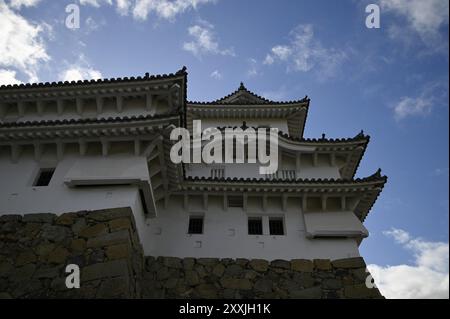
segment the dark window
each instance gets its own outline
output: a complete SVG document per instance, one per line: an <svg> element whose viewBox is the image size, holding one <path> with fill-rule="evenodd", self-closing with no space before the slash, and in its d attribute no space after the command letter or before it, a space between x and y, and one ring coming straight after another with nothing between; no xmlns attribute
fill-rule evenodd
<svg viewBox="0 0 450 319"><path fill-rule="evenodd" d="M283 220L282 218L269 218L269 227L270 235L284 235L284 231Z"/></svg>
<svg viewBox="0 0 450 319"><path fill-rule="evenodd" d="M195 217L190 217L189 222L188 233L191 234L202 234L203 232L203 217L199 217L197 216Z"/></svg>
<svg viewBox="0 0 450 319"><path fill-rule="evenodd" d="M228 199L228 205L229 207L233 207L242 208L243 206L243 197L241 196L229 196Z"/></svg>
<svg viewBox="0 0 450 319"><path fill-rule="evenodd" d="M40 170L35 182L33 186L48 186L53 175L55 170L54 168L48 168L46 169L42 169Z"/></svg>
<svg viewBox="0 0 450 319"><path fill-rule="evenodd" d="M261 235L263 234L262 219L260 218L249 218L248 221L248 234L251 235Z"/></svg>

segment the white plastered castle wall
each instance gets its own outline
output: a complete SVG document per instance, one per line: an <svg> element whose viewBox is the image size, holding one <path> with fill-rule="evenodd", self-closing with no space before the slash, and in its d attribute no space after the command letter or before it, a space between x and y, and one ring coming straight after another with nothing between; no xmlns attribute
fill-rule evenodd
<svg viewBox="0 0 450 319"><path fill-rule="evenodd" d="M80 157L76 155L68 155L57 163L52 159L43 157L38 163L31 154L23 154L17 163L13 163L8 156L0 156L0 214L52 213L59 214L76 211L101 209L127 206L133 209L140 238L146 255L161 256L237 258L289 259L298 258L343 258L359 256L357 239L310 239L306 237L304 221L299 201L289 200L286 211L282 211L279 199L268 199L268 207L264 211L256 198L250 201L246 212L241 208L229 208L224 210L222 197L210 196L208 208L204 209L201 199L190 198L188 209L184 208L183 196L170 196L169 206L158 205L158 217L146 219L139 195L138 187L133 185L103 186L75 188L69 187L64 183L79 164L97 166L99 157ZM268 219L271 215L284 217L285 236L272 236L268 234ZM57 167L49 186L41 187L32 186L40 168ZM248 235L246 219L250 216L263 216L264 234L259 236ZM188 221L191 214L204 216L204 233L200 235L188 234ZM115 157L99 158L105 163L110 162L111 174L119 179L124 177L123 167L112 167L118 163ZM133 164L137 157L121 155L120 162ZM145 179L149 172L143 171L141 178ZM130 176L136 175L136 170L130 169Z"/></svg>
<svg viewBox="0 0 450 319"><path fill-rule="evenodd" d="M15 163L11 162L9 156L0 156L0 214L52 213L59 214L67 212L102 209L106 208L130 206L134 205L136 195L138 187L130 185L71 188L65 184L66 175L81 158L77 156L67 156L57 163L52 159L43 159L39 162L35 161L33 157L25 154ZM56 168L49 185L38 187L33 185L41 168ZM82 160L86 166L96 166L98 157L83 157ZM117 164L116 160L110 159L111 165ZM116 171L123 172L120 168L116 167ZM149 175L144 172L142 178Z"/></svg>
<svg viewBox="0 0 450 319"><path fill-rule="evenodd" d="M182 197L171 197L170 204L166 209L159 207L160 215L155 219L147 220L148 226L145 231L143 241L150 243L144 246L145 254L157 256L237 258L258 258L271 260L278 259L289 259L302 258L306 259L323 258L335 259L359 256L357 240L353 239L307 239L305 232L305 228L299 203L294 201L289 204L286 211L282 211L281 206L268 200L268 208L264 211L256 201L254 205L249 205L246 212L241 208L231 208L223 209L223 201L221 197L211 197L208 201L208 207L206 211L198 201L190 201L189 209L184 209ZM284 217L285 235L279 236L269 235L268 222L269 217ZM204 234L188 234L188 220L190 215L204 216ZM263 217L263 235L248 235L247 222L249 216L254 217Z"/></svg>

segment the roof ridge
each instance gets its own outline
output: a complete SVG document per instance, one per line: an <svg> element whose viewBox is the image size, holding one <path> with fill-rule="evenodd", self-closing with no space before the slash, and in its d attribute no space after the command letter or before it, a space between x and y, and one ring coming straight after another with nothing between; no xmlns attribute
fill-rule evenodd
<svg viewBox="0 0 450 319"><path fill-rule="evenodd" d="M36 88L48 87L69 86L86 84L103 83L131 82L138 81L152 80L157 79L162 79L176 77L182 75L187 75L187 70L186 66L184 66L174 73L163 74L159 74L151 75L147 72L142 76L138 76L110 78L95 79L85 80L71 81L45 82L31 83L11 84L1 85L0 90L13 89Z"/></svg>
<svg viewBox="0 0 450 319"><path fill-rule="evenodd" d="M277 105L282 104L289 104L309 102L310 100L307 95L303 98L298 100L282 101L274 101L257 94L250 90L245 86L243 82L240 82L240 85L238 89L226 95L221 98L211 101L207 102L195 101L188 101L189 104L218 105L255 105L266 104L268 105L273 104ZM231 102L223 102L231 97L241 92L245 92L249 94L259 100L260 100L260 103L256 102L241 102L236 104Z"/></svg>
<svg viewBox="0 0 450 319"><path fill-rule="evenodd" d="M325 142L323 143L332 142L343 142L361 140L370 140L370 135L365 135L363 131L359 132L358 134L353 137L343 138L326 138L324 133L321 138L304 138L306 137L299 138L292 136L288 133L279 130L278 135L282 137L293 141L304 142ZM245 120L242 126L229 126L215 127L219 130L222 131L228 128L234 129L239 128L244 129L250 128L257 129L261 128L268 129L267 127L253 126L247 126Z"/></svg>
<svg viewBox="0 0 450 319"><path fill-rule="evenodd" d="M137 115L120 117L90 118L55 120L34 121L14 122L0 122L0 128L22 127L33 126L60 125L83 124L106 123L117 122L121 122L140 121L152 119L162 119L170 117L180 115L179 111L164 114L146 115Z"/></svg>
<svg viewBox="0 0 450 319"><path fill-rule="evenodd" d="M220 178L206 177L191 176L185 177L186 181L199 181L214 182L212 181L221 182L255 182L260 183L264 182L269 183L289 183L293 184L300 183L312 183L310 184L318 183L316 184L323 183L341 184L350 183L379 182L385 183L387 180L387 175L382 176L380 168L377 172L369 176L363 178L351 179L317 178L319 179L301 179L303 178L295 179L271 178L272 179L262 178L242 178L235 177L233 178L229 177L225 178L225 177Z"/></svg>

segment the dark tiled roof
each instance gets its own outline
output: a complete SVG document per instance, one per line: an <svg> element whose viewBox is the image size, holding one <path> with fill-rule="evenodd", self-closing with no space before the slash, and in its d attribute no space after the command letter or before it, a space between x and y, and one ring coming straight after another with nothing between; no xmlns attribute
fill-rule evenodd
<svg viewBox="0 0 450 319"><path fill-rule="evenodd" d="M362 159L363 158L367 148L367 146L370 140L370 136L368 134L366 137L366 143L365 143L363 151L359 158L358 162L355 167L354 174L353 172L352 178L354 178L359 167ZM364 133L362 129L361 132L356 136L364 136ZM378 170L381 171L381 169Z"/></svg>
<svg viewBox="0 0 450 319"><path fill-rule="evenodd" d="M169 118L175 116L179 116L179 112L173 112L164 114L132 116L128 117L112 117L104 118L96 119L98 118L75 119L54 120L42 121L36 121L14 122L0 123L0 128L20 127L41 126L67 125L82 124L92 124L125 122L142 121L154 119L160 119Z"/></svg>
<svg viewBox="0 0 450 319"><path fill-rule="evenodd" d="M298 142L321 143L349 142L358 141L365 141L369 142L370 138L370 135L365 135L363 131L359 132L355 137L349 138L326 138L324 133L321 138L298 138L290 135L281 131L277 131L279 136L289 140ZM233 129L240 128L244 130L248 128L252 128L256 130L259 128L268 128L264 127L246 126L245 120L243 126L228 126L218 127L219 131L223 131L227 128Z"/></svg>
<svg viewBox="0 0 450 319"><path fill-rule="evenodd" d="M258 95L251 91L246 88L241 81L239 88L235 91L219 99L212 101L208 102L192 101L188 101L187 104L202 105L278 105L291 104L306 103L309 105L310 100L306 95L303 99L290 101L276 101L270 100ZM244 92L251 96L255 101L240 101L239 103L227 102L226 100L243 92Z"/></svg>
<svg viewBox="0 0 450 319"><path fill-rule="evenodd" d="M185 180L195 182L215 182L238 183L258 183L265 184L263 183L274 184L334 184L338 185L341 184L355 183L357 184L371 182L380 182L385 183L387 180L387 176L381 174L381 169L379 169L372 175L364 178L350 179L352 180L344 179L290 179L292 180L277 178L272 179L258 178L223 178L201 177L186 177Z"/></svg>
<svg viewBox="0 0 450 319"><path fill-rule="evenodd" d="M75 85L92 84L117 83L134 82L152 80L158 80L170 78L175 77L182 75L186 75L186 67L183 68L174 73L158 75L151 75L147 73L143 76L132 77L114 78L93 80L75 81L66 81L38 83L15 84L13 85L9 84L0 86L0 90L17 89L37 88L54 87L77 86Z"/></svg>
<svg viewBox="0 0 450 319"><path fill-rule="evenodd" d="M355 137L351 138L325 138L325 134L322 135L322 138L298 138L291 136L288 134L280 131L279 134L282 137L289 140L301 142L325 143L344 142L361 141L365 141L369 142L370 136L366 135L362 132L356 135Z"/></svg>

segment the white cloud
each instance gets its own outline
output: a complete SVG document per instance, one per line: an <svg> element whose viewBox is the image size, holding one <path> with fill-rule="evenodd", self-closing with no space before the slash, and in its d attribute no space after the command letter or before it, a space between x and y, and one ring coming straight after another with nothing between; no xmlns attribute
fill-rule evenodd
<svg viewBox="0 0 450 319"><path fill-rule="evenodd" d="M117 0L116 4L117 6L117 11L122 15L126 15L128 14L131 3L129 0Z"/></svg>
<svg viewBox="0 0 450 319"><path fill-rule="evenodd" d="M247 72L247 75L250 77L252 77L260 75L260 73L258 69L258 63L256 59L252 58L251 58L249 59L248 60L249 68Z"/></svg>
<svg viewBox="0 0 450 319"><path fill-rule="evenodd" d="M106 26L106 21L103 19L94 19L93 17L89 16L85 21L85 25L84 32L87 34L96 31L102 27Z"/></svg>
<svg viewBox="0 0 450 319"><path fill-rule="evenodd" d="M401 229L391 228L391 230L385 231L382 233L386 236L390 236L390 237L394 238L395 241L401 244L405 244L411 240L410 234L407 232Z"/></svg>
<svg viewBox="0 0 450 319"><path fill-rule="evenodd" d="M62 81L74 81L83 80L98 79L103 78L102 73L98 70L92 67L89 63L86 57L81 53L77 62L73 64L67 66L59 75L59 79Z"/></svg>
<svg viewBox="0 0 450 319"><path fill-rule="evenodd" d="M343 62L347 59L347 53L341 50L330 48L324 48L320 41L314 38L314 34L312 25L309 24L305 25L299 25L289 33L290 39L288 44L274 46L266 56L263 63L270 66L276 62L282 62L287 64L287 70L291 71L308 72L314 68L321 79L334 76Z"/></svg>
<svg viewBox="0 0 450 319"><path fill-rule="evenodd" d="M63 71L60 75L60 79L63 81L76 81L81 80L98 79L102 78L102 75L100 71L90 68L83 67L77 66L73 66Z"/></svg>
<svg viewBox="0 0 450 319"><path fill-rule="evenodd" d="M16 71L10 70L0 69L0 85L15 84L19 84L22 82L16 78Z"/></svg>
<svg viewBox="0 0 450 319"><path fill-rule="evenodd" d="M389 35L393 38L408 43L415 42L411 38L410 33L412 32L418 35L423 42L434 50L440 50L445 49L442 45L441 40L447 43L448 49L448 41L445 40L440 33L441 28L449 23L449 1L443 0L380 0L380 4L382 8L382 12L391 12L406 19L407 23L407 27L401 26L397 24L390 25L389 30Z"/></svg>
<svg viewBox="0 0 450 319"><path fill-rule="evenodd" d="M80 0L80 4L83 5L90 5L96 7L100 7L101 4L105 3L111 5L112 5L112 1L110 0Z"/></svg>
<svg viewBox="0 0 450 319"><path fill-rule="evenodd" d="M436 298L449 298L449 244L442 242L432 242L426 241L420 238L414 238L407 232L403 230L394 228L383 233L387 236L393 237L395 241L413 253L414 259L413 265L400 265L390 266L368 265L368 268L375 280L375 282L382 293L386 298L403 299Z"/></svg>
<svg viewBox="0 0 450 319"><path fill-rule="evenodd" d="M263 64L268 65L272 65L275 61L274 57L271 56L273 55L267 54L263 62Z"/></svg>
<svg viewBox="0 0 450 319"><path fill-rule="evenodd" d="M403 119L409 116L420 115L425 115L430 113L432 108L432 104L431 100L423 97L412 98L410 97L403 97L394 107L395 119L399 120Z"/></svg>
<svg viewBox="0 0 450 319"><path fill-rule="evenodd" d="M273 55L277 58L283 61L287 60L288 57L292 54L292 50L290 47L286 46L279 45L274 47L271 49Z"/></svg>
<svg viewBox="0 0 450 319"><path fill-rule="evenodd" d="M41 64L50 60L50 56L47 54L42 33L47 29L45 25L33 24L20 15L14 12L5 4L3 0L0 0L0 67L13 68L28 75L30 82L37 81L37 71Z"/></svg>
<svg viewBox="0 0 450 319"><path fill-rule="evenodd" d="M90 5L95 7L99 7L104 4L116 6L116 10L122 15L126 15L131 12L134 18L138 20L146 20L150 14L154 14L160 18L172 20L178 15L192 9L196 10L199 5L216 2L216 0L113 0L80 0L80 4L85 5Z"/></svg>
<svg viewBox="0 0 450 319"><path fill-rule="evenodd" d="M401 120L413 116L425 116L431 113L434 106L441 105L448 105L448 84L447 80L442 82L435 82L426 84L420 93L421 94L415 97L405 96L401 98L396 104L392 106L394 111L394 116L396 120Z"/></svg>
<svg viewBox="0 0 450 319"><path fill-rule="evenodd" d="M26 7L30 7L35 6L42 0L10 0L10 6L15 9L19 9L20 10L22 6Z"/></svg>
<svg viewBox="0 0 450 319"><path fill-rule="evenodd" d="M214 70L210 75L211 78L218 80L222 79L223 76L222 75L218 70Z"/></svg>
<svg viewBox="0 0 450 319"><path fill-rule="evenodd" d="M379 0L383 10L391 11L399 15L403 16L408 20L410 27L414 29L418 33L422 35L432 35L438 33L441 26L449 23L449 17L448 13L449 9L449 1L441 0L429 0L425 1L421 0Z"/></svg>
<svg viewBox="0 0 450 319"><path fill-rule="evenodd" d="M267 91L262 92L261 95L270 100L276 101L280 101L288 99L289 93L285 86L284 85L279 88L275 90Z"/></svg>
<svg viewBox="0 0 450 319"><path fill-rule="evenodd" d="M188 30L189 35L194 39L189 42L185 42L183 45L183 49L193 54L198 57L207 54L214 54L235 56L234 52L232 48L226 49L221 49L216 39L213 30L214 26L210 24L205 21L200 21L199 24L189 27Z"/></svg>

